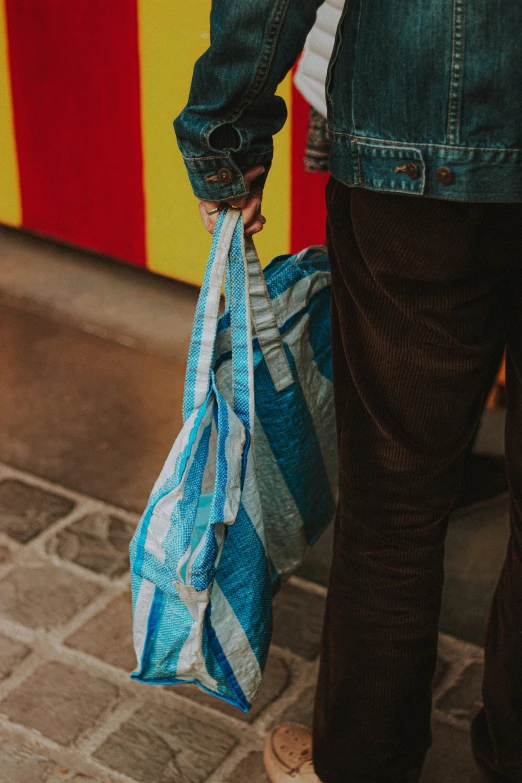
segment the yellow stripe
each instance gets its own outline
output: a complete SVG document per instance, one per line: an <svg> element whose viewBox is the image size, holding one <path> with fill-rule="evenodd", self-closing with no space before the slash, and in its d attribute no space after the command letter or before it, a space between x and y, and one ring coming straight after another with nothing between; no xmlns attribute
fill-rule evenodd
<svg viewBox="0 0 522 783"><path fill-rule="evenodd" d="M154 271L196 284L201 282L210 241L200 222L196 200L191 191L184 165L178 150L171 122L186 102L194 62L208 46L210 0L193 0L188 11L187 4L168 0L138 0L145 200L146 206L146 230L148 267ZM259 250L264 261L287 250L289 245L290 194L290 130L288 126L277 138L275 161L269 180L265 202L268 225L259 236ZM288 79L282 86L281 94L287 99L291 91Z"/></svg>
<svg viewBox="0 0 522 783"><path fill-rule="evenodd" d="M4 0L0 0L0 222L13 225L21 225L21 199L15 139L8 53L6 17Z"/></svg>
<svg viewBox="0 0 522 783"><path fill-rule="evenodd" d="M263 231L256 235L256 244L260 257L264 264L268 263L274 256L289 252L290 246L291 210L291 115L283 129L274 139L274 161L268 177L263 200L263 213L267 219L267 223ZM291 78L289 75L280 86L277 93L283 97L290 112L291 100Z"/></svg>

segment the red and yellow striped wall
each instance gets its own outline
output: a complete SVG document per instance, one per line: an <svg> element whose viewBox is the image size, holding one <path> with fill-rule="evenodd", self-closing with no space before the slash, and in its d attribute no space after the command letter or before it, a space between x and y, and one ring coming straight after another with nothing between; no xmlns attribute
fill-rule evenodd
<svg viewBox="0 0 522 783"><path fill-rule="evenodd" d="M175 140L172 121L186 101L193 63L208 45L209 0L109 0L0 0L0 222L25 228L196 284L200 282L210 240L200 225L196 205ZM303 174L302 165L308 109L287 78L279 88L290 107L290 120L276 139L275 160L265 195L266 230L259 236L258 246L263 259L324 240L323 175Z"/></svg>

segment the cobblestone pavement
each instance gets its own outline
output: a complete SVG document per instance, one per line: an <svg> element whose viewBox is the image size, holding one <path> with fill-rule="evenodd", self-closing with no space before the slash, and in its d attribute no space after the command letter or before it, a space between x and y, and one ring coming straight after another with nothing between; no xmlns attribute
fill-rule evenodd
<svg viewBox="0 0 522 783"><path fill-rule="evenodd" d="M0 463L0 757L0 783L170 783L266 783L260 756L266 730L283 719L310 723L325 588L295 576L276 598L274 641L261 693L253 711L247 716L190 686L162 687L145 686L128 679L135 662L132 646L127 549L137 516ZM468 744L468 726L479 704L482 650L442 635L438 670L434 686L434 747L429 755L422 783L478 783Z"/></svg>

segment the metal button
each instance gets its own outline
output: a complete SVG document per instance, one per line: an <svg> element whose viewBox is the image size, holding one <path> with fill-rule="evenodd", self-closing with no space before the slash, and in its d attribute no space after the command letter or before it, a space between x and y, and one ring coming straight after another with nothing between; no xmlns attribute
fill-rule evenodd
<svg viewBox="0 0 522 783"><path fill-rule="evenodd" d="M233 175L232 171L226 168L220 168L217 173L217 177L220 183L225 184L230 184L233 179Z"/></svg>
<svg viewBox="0 0 522 783"><path fill-rule="evenodd" d="M453 173L451 169L447 167L443 166L438 168L436 172L436 177L439 183L446 185L450 185L453 181Z"/></svg>
<svg viewBox="0 0 522 783"><path fill-rule="evenodd" d="M405 173L411 178L409 179L415 180L419 178L420 174L419 168L417 164L413 162L408 162L405 167Z"/></svg>

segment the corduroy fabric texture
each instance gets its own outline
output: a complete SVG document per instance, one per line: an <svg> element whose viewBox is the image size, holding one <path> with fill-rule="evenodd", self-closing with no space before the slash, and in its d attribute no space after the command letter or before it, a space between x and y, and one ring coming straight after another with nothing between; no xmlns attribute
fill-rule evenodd
<svg viewBox="0 0 522 783"><path fill-rule="evenodd" d="M522 778L522 204L482 204L444 201L348 188L332 178L327 189L329 248L332 277L333 366L340 462L340 495L315 710L314 763L322 783L408 783L418 780L430 741L431 684L435 668L443 573L444 542L449 512L458 493L466 451L481 416L499 340L504 330L507 341L507 393L506 464L512 494L511 511L512 537L493 605L486 646L483 730L476 751L493 770L516 782Z"/></svg>

